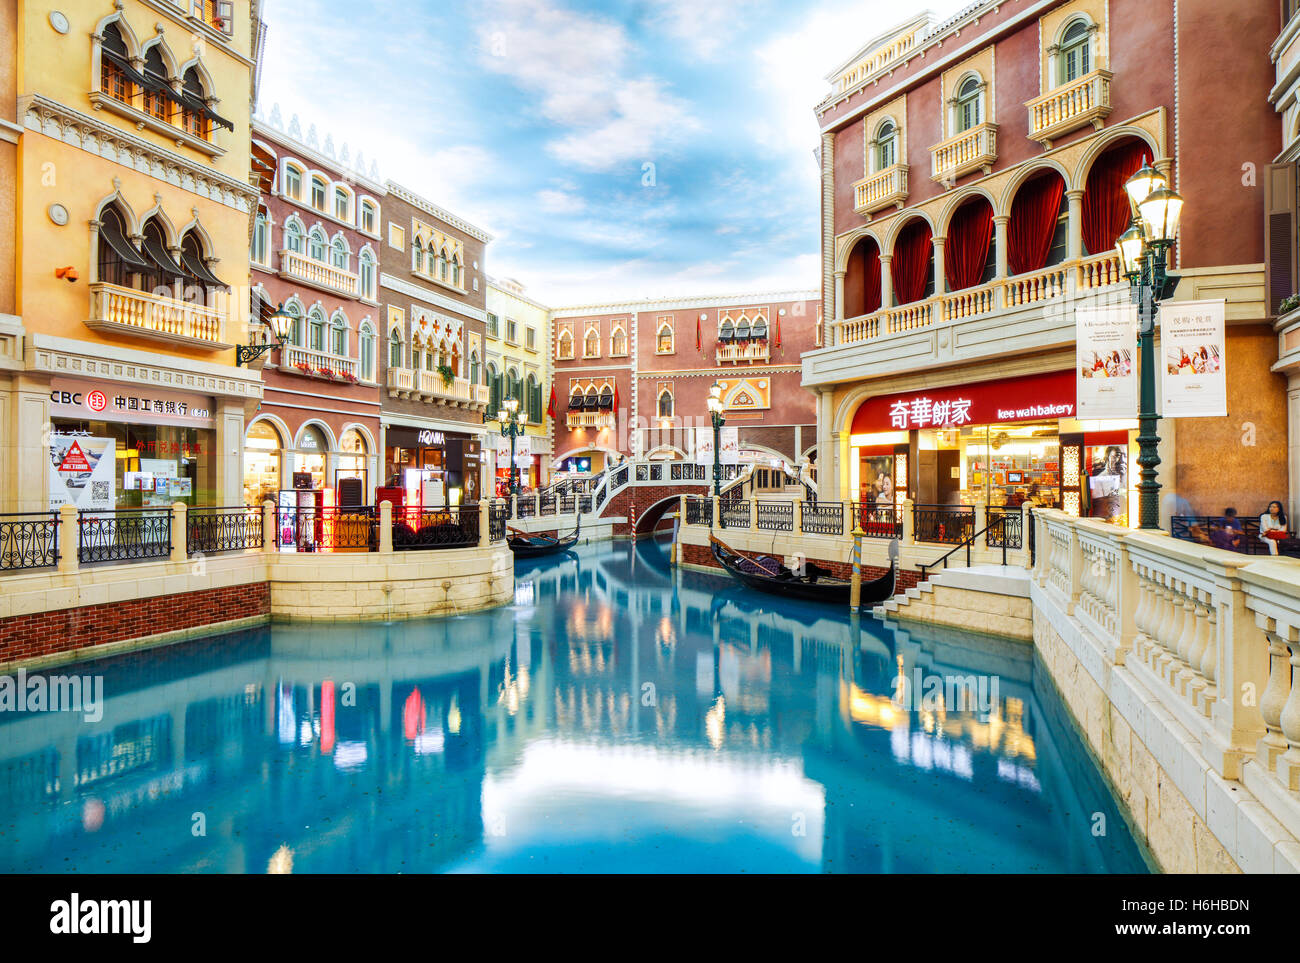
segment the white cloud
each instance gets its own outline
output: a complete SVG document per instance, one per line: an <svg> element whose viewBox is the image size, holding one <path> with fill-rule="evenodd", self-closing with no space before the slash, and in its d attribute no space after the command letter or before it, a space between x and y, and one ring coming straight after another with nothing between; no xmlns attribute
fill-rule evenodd
<svg viewBox="0 0 1300 963"><path fill-rule="evenodd" d="M624 82L614 93L614 107L603 122L589 129L577 131L549 144L548 151L560 161L591 171L608 171L633 162L640 164L653 161L663 146L698 127L684 103L666 94L658 80L642 79Z"/></svg>
<svg viewBox="0 0 1300 963"><path fill-rule="evenodd" d="M729 43L731 37L742 24L748 8L753 5L753 0L650 0L651 13L648 20L674 38L685 43L697 56L712 59Z"/></svg>
<svg viewBox="0 0 1300 963"><path fill-rule="evenodd" d="M538 192L536 196L538 205L543 212L560 214L581 213L586 207L586 201L572 193L562 190L546 189Z"/></svg>

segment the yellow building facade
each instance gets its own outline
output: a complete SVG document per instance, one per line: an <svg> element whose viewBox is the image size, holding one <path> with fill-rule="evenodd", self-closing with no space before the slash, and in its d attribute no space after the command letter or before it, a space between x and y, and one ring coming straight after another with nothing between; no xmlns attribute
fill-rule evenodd
<svg viewBox="0 0 1300 963"><path fill-rule="evenodd" d="M183 500L191 504L239 504L243 419L262 399L261 373L236 365L234 346L249 340L249 240L258 192L250 183L250 118L263 27L257 2L236 4L164 0L72 0L53 12L46 5L18 2L16 31L15 323L7 333L10 365L0 369L0 474L6 511L43 511L68 500L84 508L145 507ZM111 450L114 470L98 465Z"/></svg>
<svg viewBox="0 0 1300 963"><path fill-rule="evenodd" d="M553 440L552 421L547 414L552 382L549 343L550 309L526 296L524 286L514 280L489 278L486 296L487 324L485 351L486 382L491 390L487 416L494 416L504 398L515 397L527 415L526 440L518 440L516 460L520 469L519 480L521 487L544 487L549 481ZM490 420L489 449L497 451L492 473L499 485L508 481L508 443L494 430L500 426Z"/></svg>

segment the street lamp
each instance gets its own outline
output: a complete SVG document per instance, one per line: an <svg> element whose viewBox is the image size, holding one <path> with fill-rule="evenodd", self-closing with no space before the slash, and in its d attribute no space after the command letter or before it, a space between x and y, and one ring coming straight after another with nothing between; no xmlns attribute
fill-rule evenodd
<svg viewBox="0 0 1300 963"><path fill-rule="evenodd" d="M235 346L237 367L252 361L275 348L282 347L290 335L294 321L293 316L285 312L282 302L268 320L264 318L263 323L270 327L275 340Z"/></svg>
<svg viewBox="0 0 1300 963"><path fill-rule="evenodd" d="M712 422L714 446L714 463L713 468L714 496L720 498L721 469L720 452L720 429L726 423L723 416L722 387L720 383L714 382L710 388L707 402Z"/></svg>
<svg viewBox="0 0 1300 963"><path fill-rule="evenodd" d="M520 411L519 401L514 398L507 398L496 414L495 419L499 424L500 436L510 438L510 495L517 495L519 491L515 453L516 438L525 434L525 428L526 414Z"/></svg>
<svg viewBox="0 0 1300 963"><path fill-rule="evenodd" d="M1121 268L1130 283L1132 302L1139 308L1140 393L1138 445L1140 529L1159 530L1159 485L1156 479L1156 468L1159 464L1155 383L1154 334L1159 302L1172 296L1180 277L1167 273L1167 254L1175 239L1184 202L1182 197L1170 189L1166 176L1145 163L1124 185L1133 213L1130 227L1115 241Z"/></svg>

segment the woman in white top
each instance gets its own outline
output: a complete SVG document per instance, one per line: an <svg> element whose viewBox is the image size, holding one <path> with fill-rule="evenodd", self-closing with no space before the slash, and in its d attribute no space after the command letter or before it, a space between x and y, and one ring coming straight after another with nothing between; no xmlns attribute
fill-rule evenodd
<svg viewBox="0 0 1300 963"><path fill-rule="evenodd" d="M1265 513L1260 516L1260 539L1267 544L1271 554L1278 555L1278 542L1287 535L1287 519L1281 503L1277 500L1270 502Z"/></svg>

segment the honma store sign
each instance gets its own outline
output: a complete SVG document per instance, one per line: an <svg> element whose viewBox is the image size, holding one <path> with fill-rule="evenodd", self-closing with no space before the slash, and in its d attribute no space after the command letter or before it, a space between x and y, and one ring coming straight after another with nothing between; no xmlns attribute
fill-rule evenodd
<svg viewBox="0 0 1300 963"><path fill-rule="evenodd" d="M852 434L916 429L953 427L1072 418L1076 411L1076 387L1074 371L1061 371L957 386L929 388L901 394L888 394L869 399L862 404L854 414Z"/></svg>

